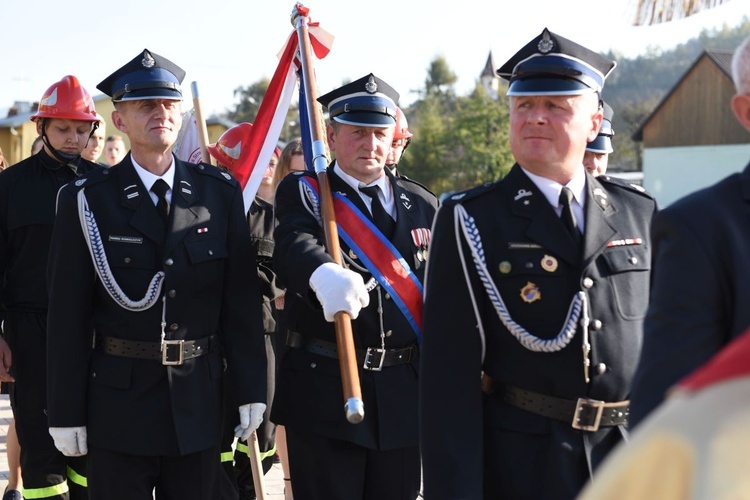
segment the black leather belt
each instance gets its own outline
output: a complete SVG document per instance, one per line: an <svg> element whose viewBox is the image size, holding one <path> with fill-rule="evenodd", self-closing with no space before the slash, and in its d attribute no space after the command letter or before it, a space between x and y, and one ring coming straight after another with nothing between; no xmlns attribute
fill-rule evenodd
<svg viewBox="0 0 750 500"><path fill-rule="evenodd" d="M584 398L572 400L550 396L493 381L488 375L482 375L482 388L485 393L499 396L507 404L538 415L570 423L573 428L585 431L595 432L601 427L626 425L629 413L629 401L613 402L607 402Z"/></svg>
<svg viewBox="0 0 750 500"><path fill-rule="evenodd" d="M204 355L217 349L219 345L219 338L215 335L194 340L164 340L160 342L137 341L97 335L95 345L96 349L108 354L117 356L161 361L162 365L181 365L184 361Z"/></svg>
<svg viewBox="0 0 750 500"><path fill-rule="evenodd" d="M358 361L365 370L375 371L379 371L386 367L409 363L417 357L418 350L416 346L399 349L385 349L370 347L363 349L356 349L356 353ZM316 354L333 358L338 358L338 352L336 343L313 338L308 338L297 332L289 330L287 334L286 344L291 347L301 349Z"/></svg>

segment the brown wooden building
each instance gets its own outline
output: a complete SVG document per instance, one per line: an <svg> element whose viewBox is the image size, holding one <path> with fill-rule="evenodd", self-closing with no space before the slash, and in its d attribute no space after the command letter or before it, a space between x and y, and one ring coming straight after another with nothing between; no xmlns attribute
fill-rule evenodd
<svg viewBox="0 0 750 500"><path fill-rule="evenodd" d="M731 76L731 65L732 53L704 51L662 100L633 136L635 141L642 141L644 153L643 169L644 177L644 187L655 196L661 205L666 205L691 192L714 183L727 175L744 167L750 157L750 133L738 123L731 110L731 98L736 93Z"/></svg>

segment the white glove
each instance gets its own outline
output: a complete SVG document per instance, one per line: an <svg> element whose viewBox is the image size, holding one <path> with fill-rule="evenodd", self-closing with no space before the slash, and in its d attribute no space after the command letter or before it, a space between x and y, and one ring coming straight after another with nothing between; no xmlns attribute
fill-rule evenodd
<svg viewBox="0 0 750 500"><path fill-rule="evenodd" d="M50 427L49 432L53 439L56 448L66 456L72 457L86 455L87 453L87 431L85 426L80 427Z"/></svg>
<svg viewBox="0 0 750 500"><path fill-rule="evenodd" d="M324 316L327 321L333 322L335 314L342 311L348 313L353 319L357 319L360 309L369 305L369 295L361 275L334 263L325 263L318 267L312 274L309 281L310 287L314 291L323 308Z"/></svg>
<svg viewBox="0 0 750 500"><path fill-rule="evenodd" d="M253 432L257 430L263 420L263 414L266 409L266 404L262 403L250 403L239 407L240 420L240 424L235 427L235 436L242 441L247 441Z"/></svg>

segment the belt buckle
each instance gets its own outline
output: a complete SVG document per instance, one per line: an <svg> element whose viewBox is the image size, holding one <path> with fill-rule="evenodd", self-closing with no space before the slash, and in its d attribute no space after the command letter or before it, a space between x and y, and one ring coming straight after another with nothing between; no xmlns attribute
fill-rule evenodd
<svg viewBox="0 0 750 500"><path fill-rule="evenodd" d="M162 365L171 366L182 365L184 361L184 352L183 348L185 340L170 340L162 339L161 346L161 361ZM178 352L179 354L176 361L170 360L168 359L169 347L174 346L178 347Z"/></svg>
<svg viewBox="0 0 750 500"><path fill-rule="evenodd" d="M572 427L579 430L594 432L598 430L600 425L605 403L604 401L585 398L578 398L576 405L572 423ZM593 418L593 423L589 417L582 414L588 408L594 408L596 411ZM586 423L582 423L582 419L586 421Z"/></svg>
<svg viewBox="0 0 750 500"><path fill-rule="evenodd" d="M363 369L371 371L381 371L383 367L385 357L386 349L380 348L376 348L368 347L366 353L363 365ZM380 355L379 361L376 366L371 366L373 365L372 361L373 353Z"/></svg>

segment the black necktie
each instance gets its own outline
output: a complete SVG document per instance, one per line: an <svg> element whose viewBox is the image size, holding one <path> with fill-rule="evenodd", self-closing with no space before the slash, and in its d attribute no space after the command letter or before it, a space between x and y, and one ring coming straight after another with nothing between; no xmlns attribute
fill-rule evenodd
<svg viewBox="0 0 750 500"><path fill-rule="evenodd" d="M383 206L378 195L380 188L377 186L363 187L359 187L360 191L372 199L371 210L374 221L379 230L383 233L386 238L390 239L395 228L395 221L386 211Z"/></svg>
<svg viewBox="0 0 750 500"><path fill-rule="evenodd" d="M166 198L166 194L169 189L168 183L162 179L158 179L151 187L151 191L157 195L158 200L156 206L157 211L166 225L168 221L169 213L169 205Z"/></svg>
<svg viewBox="0 0 750 500"><path fill-rule="evenodd" d="M573 210L572 203L574 196L571 190L567 187L563 187L560 194L559 203L562 207L561 218L566 229L576 243L576 244L580 245L582 238L581 232L579 230Z"/></svg>

